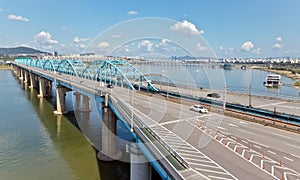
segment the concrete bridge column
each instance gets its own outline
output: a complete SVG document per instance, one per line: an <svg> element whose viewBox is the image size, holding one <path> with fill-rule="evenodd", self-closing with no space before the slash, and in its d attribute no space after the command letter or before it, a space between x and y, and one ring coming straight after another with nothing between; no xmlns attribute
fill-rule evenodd
<svg viewBox="0 0 300 180"><path fill-rule="evenodd" d="M52 81L48 80L45 80L45 84L46 94L47 96L51 97L52 93L51 94L52 88Z"/></svg>
<svg viewBox="0 0 300 180"><path fill-rule="evenodd" d="M58 110L54 111L54 114L60 115L66 113L67 113L65 105L65 99L66 93L68 90L68 89L61 86L57 86L56 89L56 95L57 109Z"/></svg>
<svg viewBox="0 0 300 180"><path fill-rule="evenodd" d="M28 73L25 69L24 74L24 83L27 83L28 81Z"/></svg>
<svg viewBox="0 0 300 180"><path fill-rule="evenodd" d="M30 84L29 88L33 88L34 86L34 75L31 73L29 73L29 78Z"/></svg>
<svg viewBox="0 0 300 180"><path fill-rule="evenodd" d="M38 97L40 98L44 98L42 97L46 96L46 90L45 79L41 77L39 77L39 92Z"/></svg>
<svg viewBox="0 0 300 180"><path fill-rule="evenodd" d="M19 79L22 80L23 80L23 76L24 78L23 74L23 70L21 68L20 72L20 76Z"/></svg>
<svg viewBox="0 0 300 180"><path fill-rule="evenodd" d="M112 161L121 158L122 154L117 148L117 137L116 133L117 129L116 126L117 119L113 112L106 107L102 107L102 150L98 152L97 156L98 158L99 159L103 161Z"/></svg>
<svg viewBox="0 0 300 180"><path fill-rule="evenodd" d="M85 111L85 112L89 111L89 112L93 110L91 109L90 104L90 97L85 95L81 95L82 105L82 109L81 107L80 111Z"/></svg>
<svg viewBox="0 0 300 180"><path fill-rule="evenodd" d="M147 160L140 150L136 144L131 143L130 148L131 156L130 179L133 180L137 180L135 179L144 180L150 180L151 178L151 165Z"/></svg>
<svg viewBox="0 0 300 180"><path fill-rule="evenodd" d="M105 94L105 101L104 106L107 107L108 105L108 101L109 95L107 94Z"/></svg>
<svg viewBox="0 0 300 180"><path fill-rule="evenodd" d="M74 92L73 94L75 97L75 109L77 109L78 111L80 104L81 98L81 94L77 92Z"/></svg>

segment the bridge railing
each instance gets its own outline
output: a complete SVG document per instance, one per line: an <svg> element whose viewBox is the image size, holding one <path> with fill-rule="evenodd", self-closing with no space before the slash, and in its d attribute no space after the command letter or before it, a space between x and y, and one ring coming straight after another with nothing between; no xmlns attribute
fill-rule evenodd
<svg viewBox="0 0 300 180"><path fill-rule="evenodd" d="M189 163L174 150L167 142L163 141L161 137L150 128L146 123L141 120L143 118L138 115L132 112L132 110L128 108L128 105L127 105L121 100L117 98L116 97L117 101L115 101L120 107L121 108L120 110L126 113L126 115L130 120L132 116L133 117L133 121L136 127L139 124L149 132L164 148L179 162L186 168L189 168ZM112 99L116 99L114 98L112 97Z"/></svg>

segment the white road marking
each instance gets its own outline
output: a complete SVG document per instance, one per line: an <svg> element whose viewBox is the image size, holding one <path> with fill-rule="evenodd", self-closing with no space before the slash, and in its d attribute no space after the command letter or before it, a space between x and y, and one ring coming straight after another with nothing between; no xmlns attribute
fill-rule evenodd
<svg viewBox="0 0 300 180"><path fill-rule="evenodd" d="M293 154L290 155L300 159L300 156Z"/></svg>
<svg viewBox="0 0 300 180"><path fill-rule="evenodd" d="M227 175L227 173L225 172L216 171L205 169L199 168L195 168L196 170L201 171L210 172L218 174L222 174Z"/></svg>
<svg viewBox="0 0 300 180"><path fill-rule="evenodd" d="M277 103L265 104L259 106L255 106L259 108L262 107L271 106L287 103L285 102L279 102Z"/></svg>
<svg viewBox="0 0 300 180"><path fill-rule="evenodd" d="M184 157L184 159L197 162L204 163L202 162L206 163L208 163L215 164L213 162L205 160L195 159ZM190 163L190 162L189 161L189 163Z"/></svg>
<svg viewBox="0 0 300 180"><path fill-rule="evenodd" d="M225 131L228 130L220 126L218 128Z"/></svg>
<svg viewBox="0 0 300 180"><path fill-rule="evenodd" d="M295 148L300 149L300 147L298 146L293 145L288 143L284 143L287 145Z"/></svg>
<svg viewBox="0 0 300 180"><path fill-rule="evenodd" d="M275 155L276 153L272 151L268 150L267 152L268 152Z"/></svg>
<svg viewBox="0 0 300 180"><path fill-rule="evenodd" d="M254 143L268 148L269 146L262 144L252 140L248 139L248 141Z"/></svg>
<svg viewBox="0 0 300 180"><path fill-rule="evenodd" d="M283 158L289 160L290 161L294 161L294 160L284 156Z"/></svg>
<svg viewBox="0 0 300 180"><path fill-rule="evenodd" d="M208 175L209 178L217 179L224 180L233 180L231 178L227 178L215 176Z"/></svg>
<svg viewBox="0 0 300 180"><path fill-rule="evenodd" d="M229 123L224 123L226 124L233 127L239 127L237 125Z"/></svg>
<svg viewBox="0 0 300 180"><path fill-rule="evenodd" d="M238 122L242 124L248 125L248 123L241 121Z"/></svg>
<svg viewBox="0 0 300 180"><path fill-rule="evenodd" d="M237 131L243 132L249 134L254 135L254 133L240 129L237 129Z"/></svg>
<svg viewBox="0 0 300 180"><path fill-rule="evenodd" d="M260 149L261 149L261 147L256 145L253 146L256 147Z"/></svg>
<svg viewBox="0 0 300 180"><path fill-rule="evenodd" d="M289 139L294 139L291 137L279 134L272 132L273 135L275 135Z"/></svg>
<svg viewBox="0 0 300 180"><path fill-rule="evenodd" d="M241 141L244 142L246 144L248 144L248 142L243 140Z"/></svg>

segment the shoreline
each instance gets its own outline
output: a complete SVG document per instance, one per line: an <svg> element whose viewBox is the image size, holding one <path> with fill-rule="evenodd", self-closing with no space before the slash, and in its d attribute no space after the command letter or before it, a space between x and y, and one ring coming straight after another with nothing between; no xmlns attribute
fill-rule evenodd
<svg viewBox="0 0 300 180"><path fill-rule="evenodd" d="M257 66L252 66L248 68L255 69L265 71L274 73L285 76L294 80L300 80L300 74L294 74L290 71L283 70L269 69L265 67Z"/></svg>
<svg viewBox="0 0 300 180"><path fill-rule="evenodd" d="M13 68L11 66L1 65L0 66L0 70L11 70Z"/></svg>

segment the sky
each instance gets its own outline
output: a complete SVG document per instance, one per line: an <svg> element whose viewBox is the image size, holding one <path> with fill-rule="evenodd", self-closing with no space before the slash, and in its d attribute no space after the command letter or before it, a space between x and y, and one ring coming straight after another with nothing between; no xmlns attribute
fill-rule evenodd
<svg viewBox="0 0 300 180"><path fill-rule="evenodd" d="M109 55L137 56L162 54L166 56L177 56L189 54L197 56L235 57L239 58L272 57L300 57L300 0L294 0L184 0L169 1L165 0L140 1L136 0L34 0L0 0L0 47L6 47L27 46L50 52L56 51L60 54L73 54L93 51L98 54Z"/></svg>

